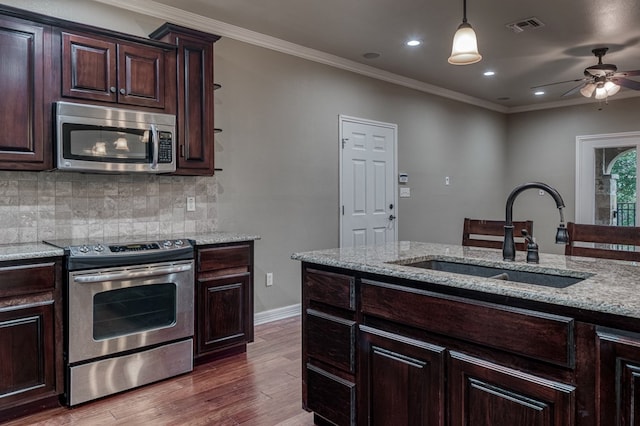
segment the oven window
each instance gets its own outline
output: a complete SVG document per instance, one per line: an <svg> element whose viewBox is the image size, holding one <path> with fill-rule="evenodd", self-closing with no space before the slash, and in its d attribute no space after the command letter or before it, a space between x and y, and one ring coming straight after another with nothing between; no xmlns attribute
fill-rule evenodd
<svg viewBox="0 0 640 426"><path fill-rule="evenodd" d="M100 340L166 327L176 323L176 284L168 283L129 287L97 293L93 300L93 340Z"/></svg>
<svg viewBox="0 0 640 426"><path fill-rule="evenodd" d="M131 163L149 162L151 158L152 134L147 130L64 123L62 129L64 158L69 159Z"/></svg>

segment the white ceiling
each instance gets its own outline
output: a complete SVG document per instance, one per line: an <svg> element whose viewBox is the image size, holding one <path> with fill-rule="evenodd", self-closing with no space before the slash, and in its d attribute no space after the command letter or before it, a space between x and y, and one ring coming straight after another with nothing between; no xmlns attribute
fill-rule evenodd
<svg viewBox="0 0 640 426"><path fill-rule="evenodd" d="M578 93L561 99L562 94L578 84L570 82L547 87L545 96L534 96L531 87L548 83L583 78L583 69L598 62L590 51L596 47L609 46L604 62L617 65L619 71L640 69L640 1L633 0L467 0L467 19L477 33L482 62L466 66L455 66L447 63L453 35L462 18L462 0L162 0L155 0L159 3L334 55L392 73L489 102L509 111L535 109L556 104L560 101L598 103L595 99L587 100ZM543 27L513 33L505 24L536 17L544 23ZM614 98L640 95L640 91L623 88ZM403 45L410 38L420 39L424 43L415 49ZM380 53L377 59L364 59L363 54L369 52ZM482 76L485 70L496 71L494 78Z"/></svg>

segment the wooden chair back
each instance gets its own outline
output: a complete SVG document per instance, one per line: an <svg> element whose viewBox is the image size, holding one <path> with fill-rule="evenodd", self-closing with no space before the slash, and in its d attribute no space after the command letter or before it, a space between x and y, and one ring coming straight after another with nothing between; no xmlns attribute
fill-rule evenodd
<svg viewBox="0 0 640 426"><path fill-rule="evenodd" d="M640 261L640 227L627 227L602 225L580 224L569 222L567 226L569 241L565 248L565 255L572 256L581 256L622 260L635 261Z"/></svg>
<svg viewBox="0 0 640 426"><path fill-rule="evenodd" d="M474 219L465 218L464 221L462 243L463 246L469 246L493 248L502 249L504 234L505 221ZM521 234L521 229L526 229L529 234L533 236L533 221L513 221L514 229L514 239L516 243L516 250L526 251L526 244Z"/></svg>

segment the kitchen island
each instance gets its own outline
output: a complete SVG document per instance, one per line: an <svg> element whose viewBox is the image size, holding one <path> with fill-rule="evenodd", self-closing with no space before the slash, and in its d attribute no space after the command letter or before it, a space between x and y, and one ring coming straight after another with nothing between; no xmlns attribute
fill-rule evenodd
<svg viewBox="0 0 640 426"><path fill-rule="evenodd" d="M538 265L525 263L525 253L518 253L515 262L504 262L500 250L411 242L399 242L376 246L297 253L291 258L302 261L303 327L303 406L315 413L316 422L341 424L564 425L632 424L640 398L634 391L640 369L640 303L637 293L639 267L633 263L542 254ZM434 270L438 263L478 268L491 268L514 275L523 271L543 278L535 284Z"/></svg>

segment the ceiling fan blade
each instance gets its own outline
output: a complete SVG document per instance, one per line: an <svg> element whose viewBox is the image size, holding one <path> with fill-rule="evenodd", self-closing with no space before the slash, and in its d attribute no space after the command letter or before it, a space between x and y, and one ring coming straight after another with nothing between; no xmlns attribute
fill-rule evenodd
<svg viewBox="0 0 640 426"><path fill-rule="evenodd" d="M583 85L582 83L577 86L574 87L568 91L562 94L561 97L569 96L574 94L578 92L583 86L584 88L584 83Z"/></svg>
<svg viewBox="0 0 640 426"><path fill-rule="evenodd" d="M619 77L619 76L623 77L628 76L636 76L640 75L640 70L632 70L628 71L624 71L616 72L614 75L614 76Z"/></svg>
<svg viewBox="0 0 640 426"><path fill-rule="evenodd" d="M640 90L640 82L621 77L613 77L611 80L615 83L621 86L631 89L636 90Z"/></svg>
<svg viewBox="0 0 640 426"><path fill-rule="evenodd" d="M583 78L579 78L581 79L576 79L558 82L550 83L549 84L537 85L530 88L531 89L535 89L549 86L553 85L562 84L566 83L573 82L585 81L587 79Z"/></svg>

